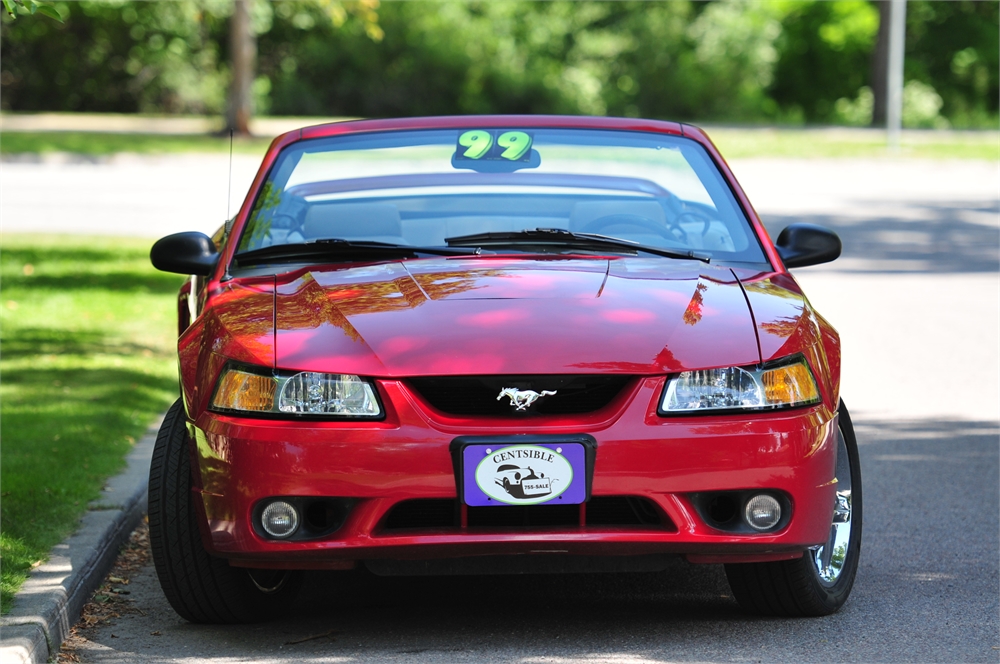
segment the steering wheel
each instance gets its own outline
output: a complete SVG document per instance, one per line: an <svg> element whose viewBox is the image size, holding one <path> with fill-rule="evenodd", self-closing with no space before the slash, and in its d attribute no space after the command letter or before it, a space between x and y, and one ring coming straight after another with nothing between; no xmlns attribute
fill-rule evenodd
<svg viewBox="0 0 1000 664"><path fill-rule="evenodd" d="M678 214L674 221L675 225L680 226L681 221L688 218L696 222L700 221L704 224L700 234L704 237L709 231L714 218L706 212L698 209L689 209L683 211Z"/></svg>
<svg viewBox="0 0 1000 664"><path fill-rule="evenodd" d="M301 222L292 215L283 213L277 213L272 216L271 221L271 226L269 232L269 236L273 238L273 231L285 231L284 239L290 236L294 233L301 233L304 226L304 218Z"/></svg>
<svg viewBox="0 0 1000 664"><path fill-rule="evenodd" d="M627 213L618 213L595 218L582 226L580 232L600 234L606 227L617 225L628 225L651 231L673 242L686 242L686 234L677 222L665 225L642 215Z"/></svg>

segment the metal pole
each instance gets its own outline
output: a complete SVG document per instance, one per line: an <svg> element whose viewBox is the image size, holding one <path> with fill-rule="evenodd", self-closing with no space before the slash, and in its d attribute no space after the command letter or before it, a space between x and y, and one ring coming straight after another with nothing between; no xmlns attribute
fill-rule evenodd
<svg viewBox="0 0 1000 664"><path fill-rule="evenodd" d="M906 0L890 0L889 60L887 82L887 135L889 148L894 151L899 149L902 118L905 39Z"/></svg>

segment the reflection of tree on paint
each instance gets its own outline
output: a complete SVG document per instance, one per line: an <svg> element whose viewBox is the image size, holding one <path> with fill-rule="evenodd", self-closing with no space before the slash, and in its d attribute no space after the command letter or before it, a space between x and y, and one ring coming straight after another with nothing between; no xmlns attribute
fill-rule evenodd
<svg viewBox="0 0 1000 664"><path fill-rule="evenodd" d="M790 337L795 331L800 322L799 318L782 317L773 321L760 323L759 327L767 333L784 338Z"/></svg>
<svg viewBox="0 0 1000 664"><path fill-rule="evenodd" d="M692 297L685 310L683 316L684 323L690 325L694 325L701 320L703 313L703 293L708 288L705 283L699 282L697 285Z"/></svg>
<svg viewBox="0 0 1000 664"><path fill-rule="evenodd" d="M811 330L809 323L811 312L806 308L801 295L768 279L757 281L748 281L743 284L744 289L751 293L757 293L779 297L788 302L791 306L785 309L792 315L776 316L771 320L759 320L758 327L766 333L785 339L808 334Z"/></svg>
<svg viewBox="0 0 1000 664"><path fill-rule="evenodd" d="M274 309L272 297L268 291L244 286L230 286L218 293L207 318L209 326L220 322L237 343L248 351L254 358L270 360L272 350L272 336ZM218 328L213 328L205 338L218 338L221 333Z"/></svg>
<svg viewBox="0 0 1000 664"><path fill-rule="evenodd" d="M409 277L365 283L347 284L333 288L327 288L317 283L310 273L300 280L294 293L278 294L278 327L282 330L314 329L324 324L332 324L342 329L353 340L360 341L360 336L350 323L348 317L364 314L397 311L414 308L426 302L429 295L434 300L475 289L479 278L497 276L501 271L480 271L473 272L457 271L435 273L435 279L423 284L423 290Z"/></svg>
<svg viewBox="0 0 1000 664"><path fill-rule="evenodd" d="M640 363L622 362L584 362L582 363L574 363L572 366L589 370L641 374L648 370L648 365ZM682 365L673 355L668 347L664 347L655 357L652 362L654 366L660 367L667 372L678 371L682 369Z"/></svg>

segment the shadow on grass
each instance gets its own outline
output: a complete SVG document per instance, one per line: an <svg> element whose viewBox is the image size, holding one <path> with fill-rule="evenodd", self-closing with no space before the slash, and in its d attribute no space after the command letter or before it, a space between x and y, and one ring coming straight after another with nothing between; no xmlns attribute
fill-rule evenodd
<svg viewBox="0 0 1000 664"><path fill-rule="evenodd" d="M119 292L138 292L154 294L171 294L177 292L183 280L179 275L167 274L148 275L138 272L120 271L100 274L87 273L78 275L53 276L41 275L20 279L12 278L3 280L5 289L17 287L35 290L47 290L59 292L71 290L105 290Z"/></svg>
<svg viewBox="0 0 1000 664"><path fill-rule="evenodd" d="M135 368L106 368L61 370L29 369L4 371L4 382L17 388L6 393L0 431L3 442L3 463L0 472L0 521L3 525L3 608L8 610L17 587L34 562L75 529L79 516L89 502L99 497L103 481L123 468L124 458L153 415L165 409L176 395L176 380Z"/></svg>
<svg viewBox="0 0 1000 664"><path fill-rule="evenodd" d="M56 328L20 328L4 333L2 346L4 359L12 360L30 356L47 355L75 355L82 356L96 354L130 356L157 357L164 358L169 356L163 349L156 346L116 340L112 341L100 332L83 330L70 332ZM18 383L20 379L33 377L35 373L27 374L7 370L2 378L9 383Z"/></svg>
<svg viewBox="0 0 1000 664"><path fill-rule="evenodd" d="M100 289L123 292L175 293L183 281L183 276L153 271L144 267L148 264L148 252L132 249L92 248L48 246L29 247L21 246L11 248L4 246L2 253L4 268L4 289L28 288L36 290L68 291L82 289ZM94 272L96 266L119 266L124 262L137 262L143 267L130 270L122 267ZM60 274L45 274L46 264L57 264L61 266ZM27 264L32 265L36 271L30 276L23 275L22 266ZM79 273L65 272L66 266L79 265Z"/></svg>
<svg viewBox="0 0 1000 664"><path fill-rule="evenodd" d="M152 415L165 409L175 397L177 383L172 377L150 373L138 368L117 367L85 369L30 369L5 371L3 380L17 389L6 394L0 431L3 441L2 483L4 500L0 504L4 533L32 542L37 534L59 524L61 533L71 528L79 507L99 495L101 480L119 470L123 463L123 454L128 451Z"/></svg>

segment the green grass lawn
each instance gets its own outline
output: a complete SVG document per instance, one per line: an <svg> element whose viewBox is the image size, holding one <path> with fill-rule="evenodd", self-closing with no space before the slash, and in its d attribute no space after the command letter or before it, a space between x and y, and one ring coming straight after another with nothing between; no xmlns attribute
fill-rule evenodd
<svg viewBox="0 0 1000 664"><path fill-rule="evenodd" d="M899 152L892 152L886 147L885 132L845 128L737 128L708 126L707 131L727 159L753 157L827 158L832 157L900 157L979 159L1000 160L1000 131L904 131ZM205 135L118 134L117 133L78 132L5 132L0 138L0 155L41 154L59 152L105 157L116 153L163 154L183 152L226 152L229 148L229 137ZM263 156L271 138L236 139L234 146L235 152Z"/></svg>
<svg viewBox="0 0 1000 664"><path fill-rule="evenodd" d="M726 159L757 157L832 158L840 157L965 159L1000 160L1000 131L948 131L910 130L902 132L899 150L895 151L888 148L884 131L832 127L809 129L760 127L756 129L721 127L705 127L708 133Z"/></svg>
<svg viewBox="0 0 1000 664"><path fill-rule="evenodd" d="M147 258L151 240L89 237L4 235L0 247L0 435L2 439L0 477L0 586L4 613L31 567L45 558L51 547L73 532L89 501L97 498L106 479L124 467L124 457L154 418L177 397L174 300L182 278L154 271Z"/></svg>
<svg viewBox="0 0 1000 664"><path fill-rule="evenodd" d="M19 154L41 154L59 152L98 156L105 156L119 153L160 154L202 152L228 153L230 146L229 136L200 135L134 134L70 131L39 131L35 132L4 132L0 138L0 154L8 155ZM233 152L263 156L272 138L237 138L233 142Z"/></svg>

